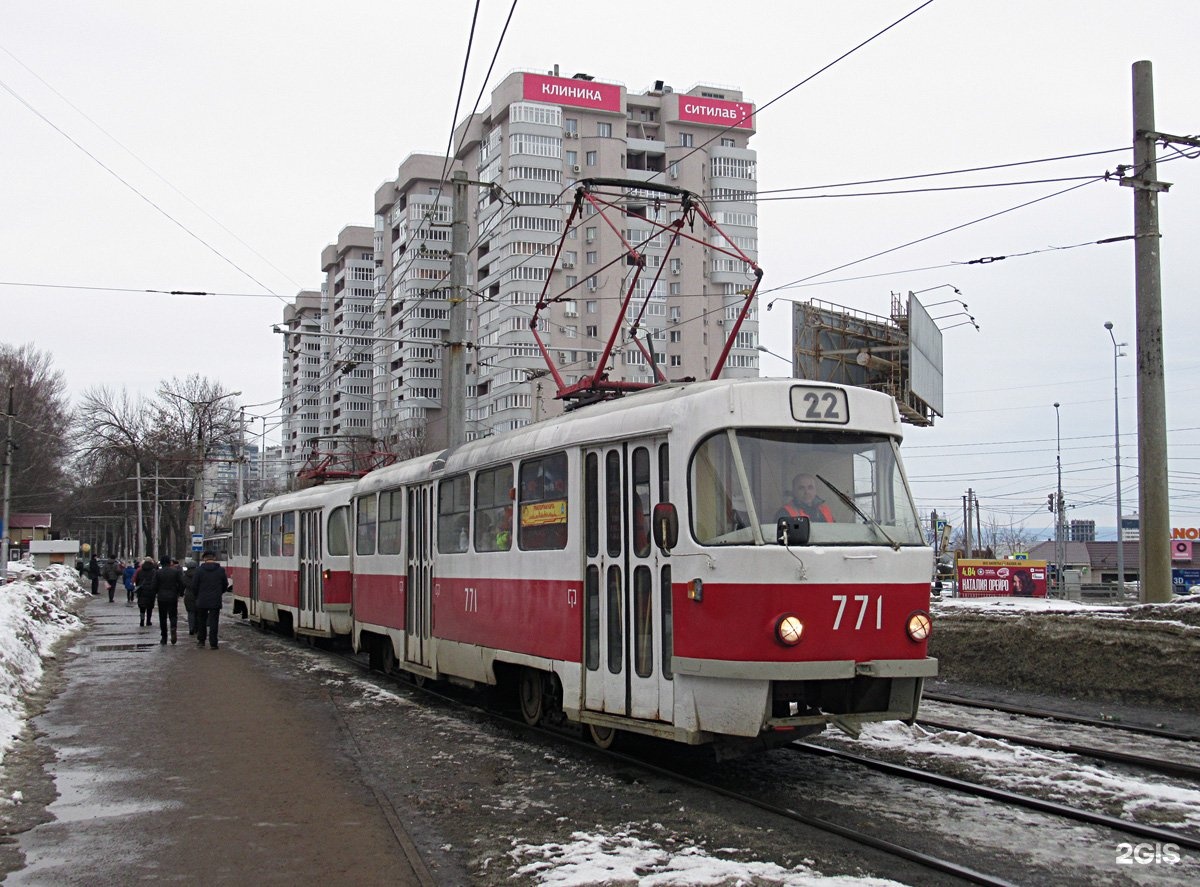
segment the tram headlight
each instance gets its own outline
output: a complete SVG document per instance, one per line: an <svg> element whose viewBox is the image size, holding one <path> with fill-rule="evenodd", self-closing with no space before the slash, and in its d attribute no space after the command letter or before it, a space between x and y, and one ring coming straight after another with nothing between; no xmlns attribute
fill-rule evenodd
<svg viewBox="0 0 1200 887"><path fill-rule="evenodd" d="M797 616L788 613L778 619L775 630L777 640L786 646L794 646L801 641L804 628L803 624Z"/></svg>
<svg viewBox="0 0 1200 887"><path fill-rule="evenodd" d="M918 610L909 616L906 623L906 631L909 639L915 642L923 642L929 638L932 628L932 621L930 615L926 612Z"/></svg>

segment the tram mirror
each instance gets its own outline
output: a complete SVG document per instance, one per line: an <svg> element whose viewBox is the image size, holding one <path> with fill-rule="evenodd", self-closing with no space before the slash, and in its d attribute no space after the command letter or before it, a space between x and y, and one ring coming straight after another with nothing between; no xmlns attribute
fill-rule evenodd
<svg viewBox="0 0 1200 887"><path fill-rule="evenodd" d="M655 544L666 553L677 545L679 528L677 509L672 503L665 502L654 505L652 517L653 536Z"/></svg>
<svg viewBox="0 0 1200 887"><path fill-rule="evenodd" d="M810 537L810 519L806 516L800 516L794 517L786 516L778 519L776 537L778 543L782 545L807 545Z"/></svg>

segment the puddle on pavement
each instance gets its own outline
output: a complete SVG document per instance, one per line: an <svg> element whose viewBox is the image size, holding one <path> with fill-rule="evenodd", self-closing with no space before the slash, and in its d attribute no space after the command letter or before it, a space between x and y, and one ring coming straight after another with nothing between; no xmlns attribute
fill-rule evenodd
<svg viewBox="0 0 1200 887"><path fill-rule="evenodd" d="M84 643L76 645L75 652L82 654L114 652L145 652L156 648L161 645L157 642L144 642L109 644Z"/></svg>

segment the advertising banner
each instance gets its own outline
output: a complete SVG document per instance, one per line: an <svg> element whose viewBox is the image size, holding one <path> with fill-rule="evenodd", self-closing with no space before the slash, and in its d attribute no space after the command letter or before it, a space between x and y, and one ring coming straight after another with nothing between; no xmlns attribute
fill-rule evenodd
<svg viewBox="0 0 1200 887"><path fill-rule="evenodd" d="M1047 561L1025 560L1020 561L981 559L974 560L960 559L957 564L958 597L964 598L1012 596L1017 597L1047 597Z"/></svg>
<svg viewBox="0 0 1200 887"><path fill-rule="evenodd" d="M591 81L525 73L523 77L523 98L531 101L588 108L596 110L620 112L622 108L620 87L616 85Z"/></svg>
<svg viewBox="0 0 1200 887"><path fill-rule="evenodd" d="M746 102L736 102L709 98L680 95L678 99L678 117L680 121L728 127L733 126L737 128L753 129L753 105Z"/></svg>

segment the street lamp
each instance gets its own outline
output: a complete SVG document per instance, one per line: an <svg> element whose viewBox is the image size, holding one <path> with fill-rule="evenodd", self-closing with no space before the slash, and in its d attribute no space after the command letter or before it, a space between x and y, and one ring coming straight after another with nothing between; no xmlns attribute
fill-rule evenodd
<svg viewBox="0 0 1200 887"><path fill-rule="evenodd" d="M1055 504L1055 551L1058 591L1059 597L1063 596L1065 587L1063 574L1064 564L1063 515L1063 504L1061 453L1061 439L1060 402L1053 403L1056 413L1056 448L1057 488Z"/></svg>
<svg viewBox="0 0 1200 887"><path fill-rule="evenodd" d="M1119 407L1118 370L1117 359L1122 355L1119 349L1128 345L1116 341L1112 322L1105 322L1104 326L1109 333L1113 344L1114 358L1114 431L1116 495L1117 529L1117 551L1118 591L1124 594L1125 570L1123 544L1123 528L1121 474L1119 430Z"/></svg>
<svg viewBox="0 0 1200 887"><path fill-rule="evenodd" d="M764 345L760 344L756 346L756 350L771 355L788 363L791 367L794 374L794 361L784 356L773 351Z"/></svg>

